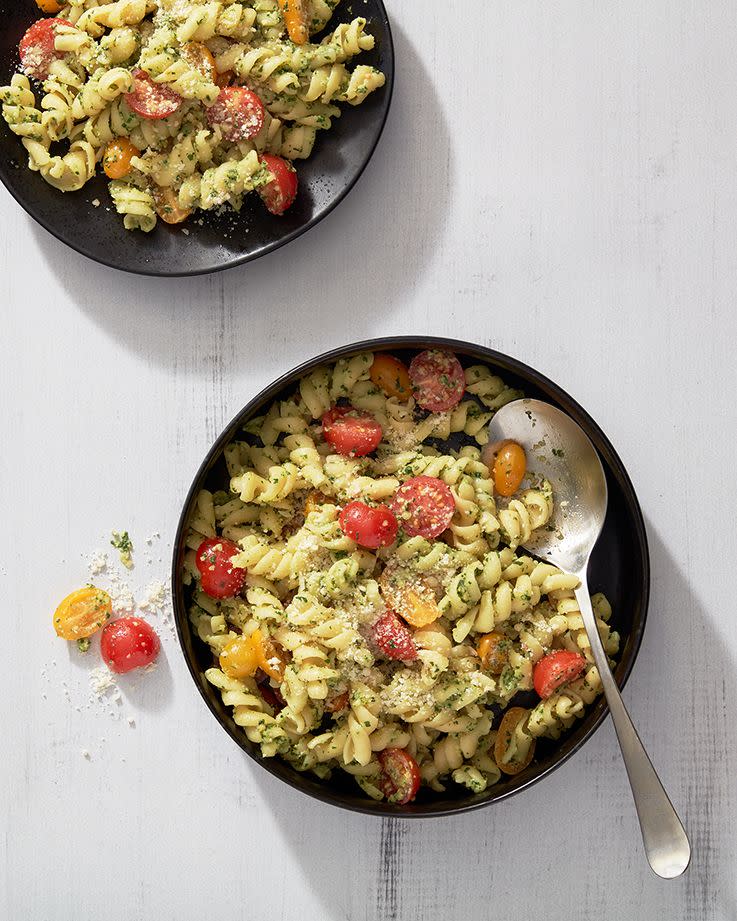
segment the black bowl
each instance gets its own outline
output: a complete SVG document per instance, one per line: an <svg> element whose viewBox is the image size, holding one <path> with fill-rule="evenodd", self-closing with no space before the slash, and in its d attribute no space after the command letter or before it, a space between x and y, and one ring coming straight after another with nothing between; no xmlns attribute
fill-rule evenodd
<svg viewBox="0 0 737 921"><path fill-rule="evenodd" d="M394 70L394 52L389 22L382 0L347 1L339 5L331 25L350 20L352 11L368 20L367 30L377 38L374 50L362 53L357 60L380 68L386 75L386 84L358 107L345 106L330 131L320 132L312 158L297 163L301 190L295 203L283 217L271 216L258 200L247 202L239 216L199 213L187 224L188 235L161 222L150 234L126 231L110 200L105 177L99 174L79 192L63 194L46 183L38 173L30 172L21 142L0 119L0 179L23 208L48 231L75 250L103 264L138 274L160 276L194 275L217 271L256 259L301 235L325 217L350 191L370 159L383 130L392 97ZM17 43L27 28L41 15L34 0L0 0L0 85L8 84L18 65ZM96 199L102 204L96 208L90 203Z"/></svg>
<svg viewBox="0 0 737 921"><path fill-rule="evenodd" d="M351 777L336 771L331 781L322 782L307 773L300 773L278 758L265 759L234 722L217 689L208 683L203 673L212 663L210 649L192 633L186 610L186 592L180 577L187 521L200 488L221 488L228 480L222 450L241 430L247 420L263 411L267 404L292 387L299 377L322 364L364 351L388 351L402 358L427 347L443 347L453 350L464 364L482 360L512 385L523 389L527 396L545 399L567 412L584 430L601 455L609 490L609 503L604 528L591 559L588 579L592 592L604 591L613 605L612 625L622 634L622 645L614 675L622 688L631 671L639 649L645 625L649 593L649 558L645 527L638 501L624 466L602 430L574 399L543 375L515 359L485 347L444 338L428 337L391 337L345 346L316 357L281 377L255 397L236 416L214 444L198 472L187 497L174 542L172 588L176 625L183 653L194 680L212 713L237 744L265 769L297 789L327 803L370 814L417 817L453 814L499 801L534 784L564 762L590 738L609 712L602 696L560 741L539 740L534 763L518 775L505 778L478 796L466 793L459 787L440 795L422 787L416 801L404 807L371 800L364 796Z"/></svg>

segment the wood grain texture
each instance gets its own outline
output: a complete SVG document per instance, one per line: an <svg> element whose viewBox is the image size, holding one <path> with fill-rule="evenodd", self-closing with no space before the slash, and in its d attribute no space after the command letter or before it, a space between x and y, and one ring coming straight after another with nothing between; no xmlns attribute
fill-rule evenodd
<svg viewBox="0 0 737 921"><path fill-rule="evenodd" d="M4 751L0 764L0 919L11 921L186 921L215 916L301 921L527 918L729 921L737 916L734 858L737 842L734 565L737 549L731 461L736 445L737 147L737 22L728 0L549 4L468 0L430 15L426 4L390 2L399 60L396 99L382 143L355 191L321 226L276 254L219 276L181 281L131 278L93 265L48 237L0 190L0 302L4 306L0 391L4 435L0 466L5 526L0 533L0 606L6 627L0 657ZM422 332L463 336L514 354L554 378L590 410L619 450L642 500L652 545L653 599L643 648L624 697L694 841L694 862L685 878L666 884L652 877L644 862L628 787L610 724L562 769L525 795L466 817L405 823L346 814L302 797L250 763L215 724L193 687L173 638L164 630L164 659L155 673L122 682L121 720L87 703L89 663L52 637L49 616L57 599L88 576L82 555L106 542L111 528L129 527L137 547L156 529L163 538L137 557L136 584L167 574L169 543L184 494L207 447L245 400L279 373L323 349L365 336Z"/></svg>

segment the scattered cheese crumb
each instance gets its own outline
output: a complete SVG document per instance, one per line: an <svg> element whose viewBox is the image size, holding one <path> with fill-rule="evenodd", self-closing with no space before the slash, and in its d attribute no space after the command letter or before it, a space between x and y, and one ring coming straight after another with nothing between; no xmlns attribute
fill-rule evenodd
<svg viewBox="0 0 737 921"><path fill-rule="evenodd" d="M162 613L167 600L168 591L166 585L162 582L157 580L150 583L145 589L145 595L143 600L138 603L139 609L149 613L158 614Z"/></svg>
<svg viewBox="0 0 737 921"><path fill-rule="evenodd" d="M107 554L103 551L97 550L88 558L88 568L91 576L95 576L106 571L108 566L108 559Z"/></svg>
<svg viewBox="0 0 737 921"><path fill-rule="evenodd" d="M93 199L91 203L93 207L98 208L101 204L100 200L96 198L97 199Z"/></svg>
<svg viewBox="0 0 737 921"><path fill-rule="evenodd" d="M81 751L82 757L89 761L90 759L91 761L91 753L86 749L82 749Z"/></svg>
<svg viewBox="0 0 737 921"><path fill-rule="evenodd" d="M110 690L117 689L116 681L112 672L106 666L98 666L91 671L89 677L90 686L94 694L100 697L104 696Z"/></svg>

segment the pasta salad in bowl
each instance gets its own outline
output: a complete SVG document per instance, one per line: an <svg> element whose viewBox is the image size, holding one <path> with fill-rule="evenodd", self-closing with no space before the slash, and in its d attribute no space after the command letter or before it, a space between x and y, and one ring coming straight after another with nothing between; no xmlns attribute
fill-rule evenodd
<svg viewBox="0 0 737 921"><path fill-rule="evenodd" d="M639 646L648 596L647 546L639 507L620 461L594 423L556 386L520 363L480 347L446 340L382 340L324 355L280 380L245 408L212 449L191 490L177 535L173 574L176 621L189 666L208 704L238 743L273 773L320 798L363 811L436 814L494 801L540 778L580 745L604 718L601 685L574 595L578 580L520 549L537 529L548 527L556 499L550 484L535 473L535 454L515 443L488 444L488 423L499 408L522 396L543 395L582 420L600 452L612 484L612 509L592 565L593 603L604 644L620 683L626 678Z"/></svg>
<svg viewBox="0 0 737 921"><path fill-rule="evenodd" d="M0 112L6 131L16 136L15 149L37 182L44 180L56 200L69 199L94 188L96 206L118 215L124 230L149 235L162 225L200 228L203 218L220 217L233 237L250 232L244 218L270 225L277 240L288 212L301 210L304 221L320 170L307 172L307 188L301 188L302 163L314 155L327 178L333 166L330 139L350 109L348 132L361 134L364 120L373 126L373 135L364 148L364 163L379 135L391 92L391 42L380 1L365 5L354 15L350 1L332 0L68 0L37 0L36 18L26 18L14 39L16 61L0 84ZM380 107L363 104L376 97ZM325 153L320 135L327 137Z"/></svg>

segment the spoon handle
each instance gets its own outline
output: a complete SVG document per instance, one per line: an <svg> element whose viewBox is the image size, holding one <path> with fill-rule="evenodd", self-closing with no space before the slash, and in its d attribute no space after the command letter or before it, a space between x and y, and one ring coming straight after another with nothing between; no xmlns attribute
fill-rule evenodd
<svg viewBox="0 0 737 921"><path fill-rule="evenodd" d="M658 876L670 879L681 875L689 864L691 851L687 834L647 754L627 711L608 663L598 631L584 574L581 578L581 585L575 593L596 665L598 669L627 772L637 812L647 859L652 869Z"/></svg>

